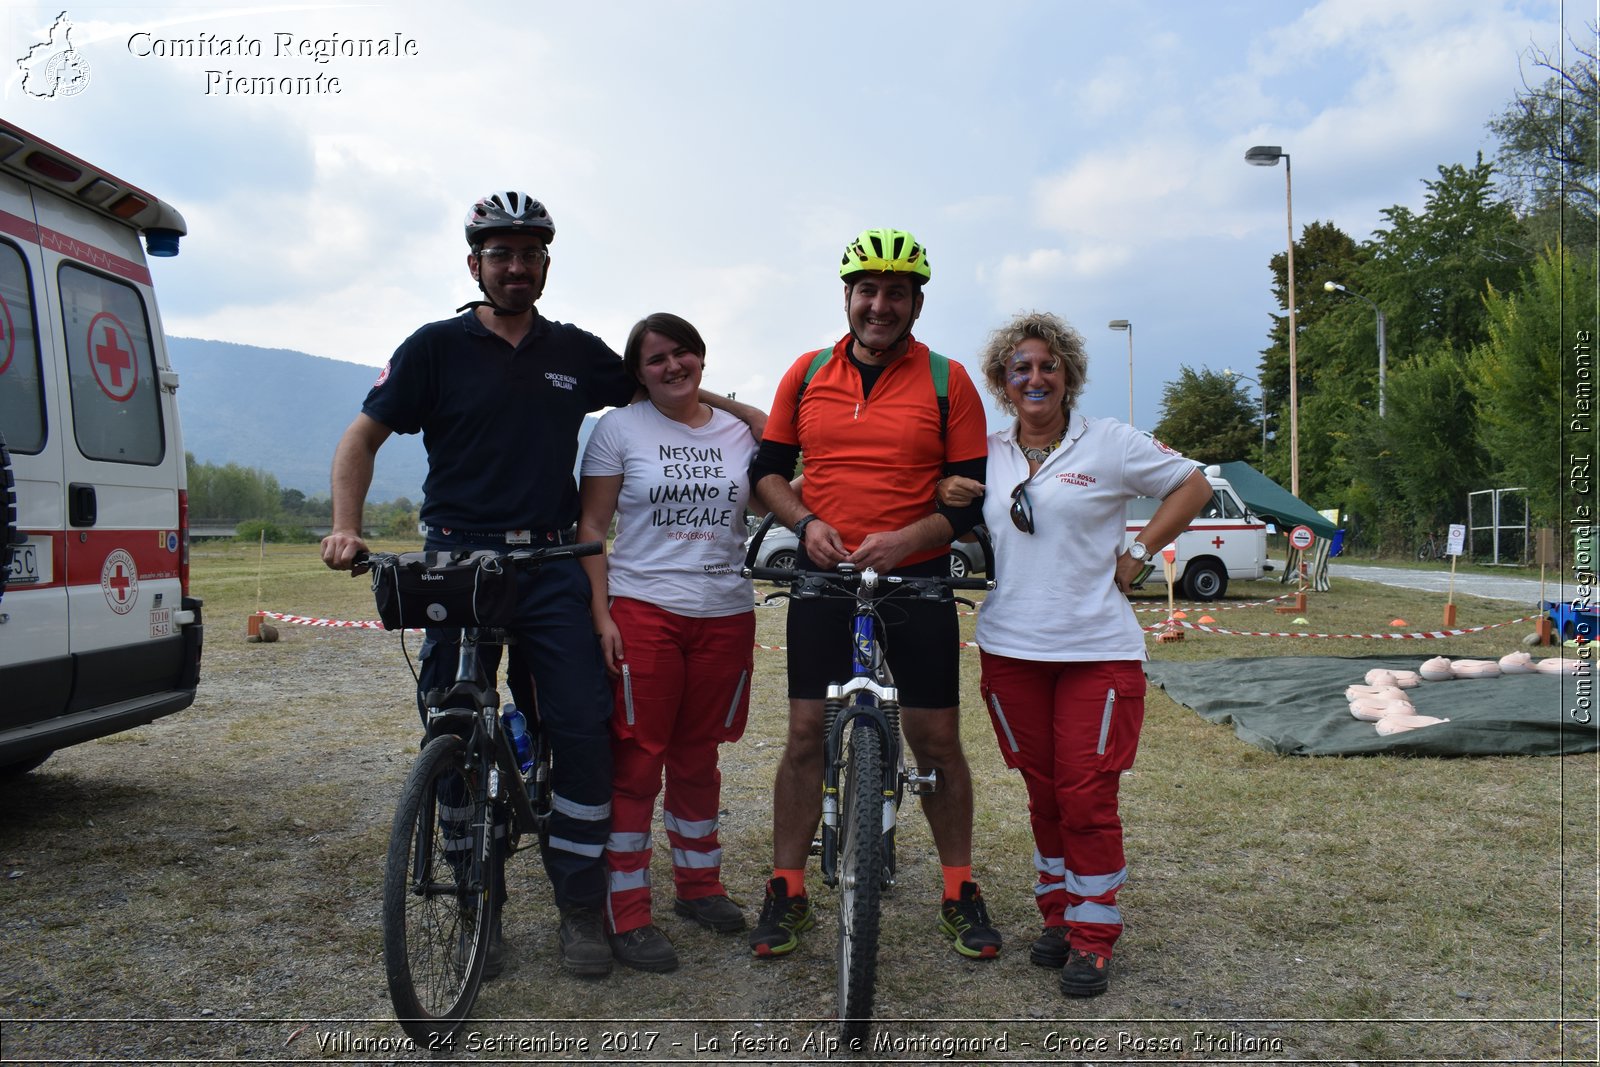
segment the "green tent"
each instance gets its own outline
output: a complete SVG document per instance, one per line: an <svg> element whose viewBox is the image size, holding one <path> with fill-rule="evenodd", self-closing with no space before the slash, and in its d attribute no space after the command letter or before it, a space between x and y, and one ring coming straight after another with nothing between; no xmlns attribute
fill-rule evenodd
<svg viewBox="0 0 1600 1067"><path fill-rule="evenodd" d="M1295 525L1306 525L1319 539L1332 541L1337 531L1334 524L1272 480L1243 461L1234 461L1219 464L1222 473L1253 513L1277 525L1280 533L1287 534Z"/></svg>

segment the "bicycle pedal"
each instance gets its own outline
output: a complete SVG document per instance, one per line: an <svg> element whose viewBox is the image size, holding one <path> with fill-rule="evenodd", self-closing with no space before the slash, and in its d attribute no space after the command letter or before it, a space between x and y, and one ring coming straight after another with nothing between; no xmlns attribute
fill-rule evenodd
<svg viewBox="0 0 1600 1067"><path fill-rule="evenodd" d="M822 843L820 837L814 838L809 847L809 855L820 856L822 853Z"/></svg>
<svg viewBox="0 0 1600 1067"><path fill-rule="evenodd" d="M931 768L925 772L920 768L907 770L905 775L906 791L914 795L925 796L934 794L938 788L940 773L937 768Z"/></svg>

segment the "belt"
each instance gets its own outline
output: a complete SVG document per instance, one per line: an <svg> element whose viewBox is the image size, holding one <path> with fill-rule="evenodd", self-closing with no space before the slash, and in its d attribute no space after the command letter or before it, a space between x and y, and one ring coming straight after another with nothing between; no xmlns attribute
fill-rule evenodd
<svg viewBox="0 0 1600 1067"><path fill-rule="evenodd" d="M575 542L575 530L571 527L560 530L535 530L475 531L419 524L419 530L426 537L434 536L473 543L517 545L530 544L569 544Z"/></svg>

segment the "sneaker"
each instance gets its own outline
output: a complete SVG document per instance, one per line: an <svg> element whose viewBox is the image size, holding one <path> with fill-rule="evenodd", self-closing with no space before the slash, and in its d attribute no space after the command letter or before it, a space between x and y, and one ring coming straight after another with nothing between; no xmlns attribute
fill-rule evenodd
<svg viewBox="0 0 1600 1067"><path fill-rule="evenodd" d="M674 970L680 965L677 953L667 936L654 925L647 925L619 934L612 934L609 939L612 954L618 962L641 971L664 973Z"/></svg>
<svg viewBox="0 0 1600 1067"><path fill-rule="evenodd" d="M745 913L725 894L690 899L676 898L673 907L676 914L688 917L697 923L715 932L737 932L745 929L747 924Z"/></svg>
<svg viewBox="0 0 1600 1067"><path fill-rule="evenodd" d="M1035 940L1030 951L1030 962L1042 967L1061 968L1068 960L1068 928L1064 926L1046 926L1039 938Z"/></svg>
<svg viewBox="0 0 1600 1067"><path fill-rule="evenodd" d="M559 929L561 966L568 973L581 976L602 976L610 973L612 966L612 953L607 941L599 911L593 908L574 907L563 912Z"/></svg>
<svg viewBox="0 0 1600 1067"><path fill-rule="evenodd" d="M970 958L991 959L999 956L1002 940L1001 935L991 924L984 901L976 883L967 880L961 884L960 899L944 899L940 915L939 930L952 938L957 952Z"/></svg>
<svg viewBox="0 0 1600 1067"><path fill-rule="evenodd" d="M1072 949L1060 975L1059 985L1062 993L1069 996L1082 997L1098 996L1108 989L1108 970L1109 958L1086 950Z"/></svg>
<svg viewBox="0 0 1600 1067"><path fill-rule="evenodd" d="M814 926L815 919L807 896L790 897L783 879L771 879L767 885L765 899L757 924L748 937L755 956L764 958L788 954L798 946L800 933Z"/></svg>

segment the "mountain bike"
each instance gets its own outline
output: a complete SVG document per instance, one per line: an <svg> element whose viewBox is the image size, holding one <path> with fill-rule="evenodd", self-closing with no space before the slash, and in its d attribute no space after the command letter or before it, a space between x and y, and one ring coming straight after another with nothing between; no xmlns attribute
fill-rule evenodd
<svg viewBox="0 0 1600 1067"><path fill-rule="evenodd" d="M382 913L384 964L391 1001L404 1031L427 1050L448 1049L474 1006L483 977L506 857L519 851L526 836L546 846L552 805L550 753L534 708L525 708L531 750L520 757L502 716L494 676L486 675L479 652L484 646L512 644L514 637L502 626L464 626L455 680L423 695L426 725L421 751L406 780L393 821L385 866ZM531 571L547 563L602 552L603 544L595 542L485 553L463 550L358 556L355 572L372 571L374 586L394 583L397 568L435 577L475 557L490 556L511 580L517 570ZM422 602L428 595L407 593ZM414 609L426 615L426 603Z"/></svg>
<svg viewBox="0 0 1600 1067"><path fill-rule="evenodd" d="M1419 544L1416 551L1416 557L1418 561L1428 562L1443 556L1445 551L1445 543L1430 530Z"/></svg>
<svg viewBox="0 0 1600 1067"><path fill-rule="evenodd" d="M897 690L878 637L883 604L899 598L968 603L953 596L952 589L994 589L993 578L881 576L871 568L858 571L843 563L835 572L756 566L761 541L772 521L770 514L751 540L742 573L744 577L790 584L789 591L770 594L764 599L842 597L856 602L851 620L853 663L851 679L828 685L824 702L824 771L820 840L812 847L820 856L823 883L838 890L837 999L841 1035L851 1048L860 1048L870 1025L874 997L882 893L895 885L895 831L899 807L905 795L929 795L938 789L937 771L909 768L906 763ZM992 549L986 537L980 537L987 575L994 575Z"/></svg>

